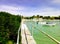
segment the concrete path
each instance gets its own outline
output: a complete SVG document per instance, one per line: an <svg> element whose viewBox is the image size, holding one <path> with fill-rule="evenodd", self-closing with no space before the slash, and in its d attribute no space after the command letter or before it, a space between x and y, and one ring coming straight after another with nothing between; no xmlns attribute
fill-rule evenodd
<svg viewBox="0 0 60 44"><path fill-rule="evenodd" d="M28 29L26 25L26 23L25 25L22 21L21 29L21 33L22 39L21 43L24 44L36 44L35 40L34 39L31 35L31 34Z"/></svg>

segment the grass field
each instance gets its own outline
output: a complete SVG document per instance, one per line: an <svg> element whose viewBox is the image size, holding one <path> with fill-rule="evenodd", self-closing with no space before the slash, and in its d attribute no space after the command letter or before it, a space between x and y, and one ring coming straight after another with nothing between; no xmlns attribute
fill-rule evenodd
<svg viewBox="0 0 60 44"><path fill-rule="evenodd" d="M60 33L59 35L60 31L60 23L58 22L57 21L55 26L44 26L40 24L36 24L38 23L31 21L27 21L29 22L25 22L29 29L34 38L37 44L58 44L44 34L39 31L40 30L45 32L57 40L60 41ZM32 34L32 30L33 30L33 34ZM34 28L35 27L37 28Z"/></svg>

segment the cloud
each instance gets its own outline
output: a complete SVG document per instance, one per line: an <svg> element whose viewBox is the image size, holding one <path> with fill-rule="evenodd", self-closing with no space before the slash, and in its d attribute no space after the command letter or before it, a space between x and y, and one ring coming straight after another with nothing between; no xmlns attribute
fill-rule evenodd
<svg viewBox="0 0 60 44"><path fill-rule="evenodd" d="M0 5L0 11L4 11L14 14L21 14L20 11L24 10L24 7L17 6L17 7L5 5Z"/></svg>
<svg viewBox="0 0 60 44"><path fill-rule="evenodd" d="M60 10L59 10L55 8L47 7L43 7L45 8L38 8L35 10L31 12L26 12L21 14L24 14L28 16L35 15L49 16L59 16L60 14Z"/></svg>
<svg viewBox="0 0 60 44"><path fill-rule="evenodd" d="M11 6L5 5L1 5L0 7L0 11L5 11L16 15L19 14L25 16L29 16L36 15L49 16L56 16L60 15L60 10L55 8L49 7L35 7L37 8L28 7L16 6Z"/></svg>
<svg viewBox="0 0 60 44"><path fill-rule="evenodd" d="M41 8L39 14L45 16L59 16L60 14L60 10L55 8L49 7L44 7L46 8ZM38 9L37 11L39 11Z"/></svg>
<svg viewBox="0 0 60 44"><path fill-rule="evenodd" d="M60 4L60 0L51 0L51 2L56 4Z"/></svg>

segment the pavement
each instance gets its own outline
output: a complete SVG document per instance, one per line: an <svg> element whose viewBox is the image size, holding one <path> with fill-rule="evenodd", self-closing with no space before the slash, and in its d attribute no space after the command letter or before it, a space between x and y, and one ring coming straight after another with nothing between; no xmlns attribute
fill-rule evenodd
<svg viewBox="0 0 60 44"><path fill-rule="evenodd" d="M23 19L22 21L21 30L22 41L20 42L23 44L36 44L35 40L34 39L29 30L26 24L23 23Z"/></svg>

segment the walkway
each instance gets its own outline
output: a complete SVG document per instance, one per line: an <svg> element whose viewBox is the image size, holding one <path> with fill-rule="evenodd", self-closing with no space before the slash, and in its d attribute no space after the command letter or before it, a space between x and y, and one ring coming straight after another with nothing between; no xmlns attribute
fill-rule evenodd
<svg viewBox="0 0 60 44"><path fill-rule="evenodd" d="M21 43L24 44L36 44L35 40L34 39L31 35L31 34L28 29L27 27L23 22L22 20L21 31L22 40Z"/></svg>

